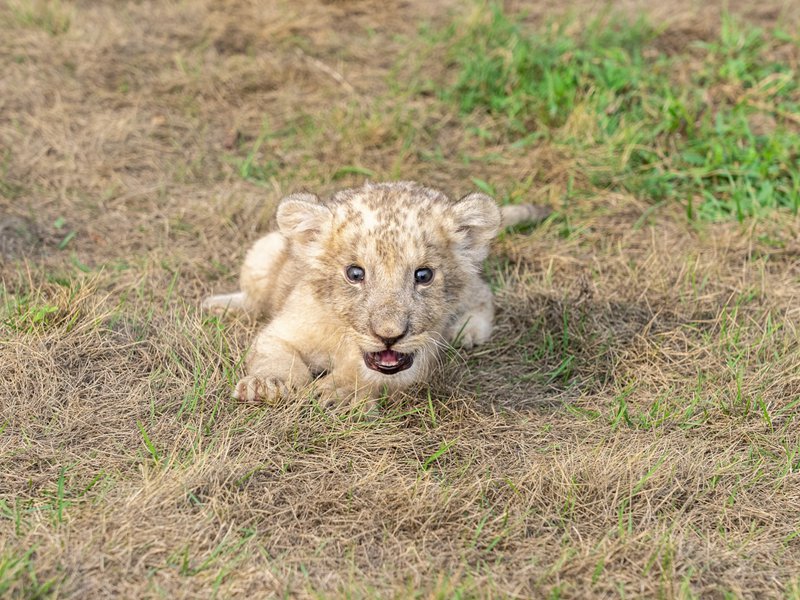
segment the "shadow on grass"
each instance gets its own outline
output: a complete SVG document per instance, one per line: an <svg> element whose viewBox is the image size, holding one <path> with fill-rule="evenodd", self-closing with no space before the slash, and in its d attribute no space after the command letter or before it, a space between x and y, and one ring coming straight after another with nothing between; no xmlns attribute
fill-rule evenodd
<svg viewBox="0 0 800 600"><path fill-rule="evenodd" d="M470 350L451 354L445 362L442 372L432 387L432 393L437 397L445 396L454 389L475 398L476 406L484 409L549 410L581 395L594 394L615 385L616 367L622 354L630 351L637 339L664 335L698 322L698 317L678 314L673 308L642 303L591 299L581 295L574 299L558 299L545 295L529 295L512 302L506 300L498 302L495 332L489 344Z"/></svg>

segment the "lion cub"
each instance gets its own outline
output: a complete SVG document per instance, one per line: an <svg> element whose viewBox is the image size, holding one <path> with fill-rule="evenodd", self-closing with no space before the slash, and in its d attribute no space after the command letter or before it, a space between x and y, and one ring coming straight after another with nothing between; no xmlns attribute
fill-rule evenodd
<svg viewBox="0 0 800 600"><path fill-rule="evenodd" d="M325 400L353 398L373 400L385 392L424 382L442 347L455 342L466 348L487 341L492 331L493 307L491 290L481 277L482 263L499 228L546 215L545 208L511 205L500 210L489 196L476 192L454 201L440 191L411 182L395 182L343 190L324 200L310 193L297 193L282 199L277 211L278 230L258 240L247 254L241 273L241 292L207 298L202 305L211 310L238 310L270 318L268 324L258 333L247 358L247 375L238 382L233 396L241 400L273 402L293 388L302 388L317 379L317 390Z"/></svg>

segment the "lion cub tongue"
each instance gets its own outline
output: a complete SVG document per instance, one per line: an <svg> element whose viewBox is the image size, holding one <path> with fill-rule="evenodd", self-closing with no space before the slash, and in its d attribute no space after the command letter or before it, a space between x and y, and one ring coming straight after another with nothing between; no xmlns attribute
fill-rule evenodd
<svg viewBox="0 0 800 600"><path fill-rule="evenodd" d="M398 353L392 350L385 350L380 352L378 356L378 362L382 365L388 366L392 366L396 365L399 361L399 357Z"/></svg>

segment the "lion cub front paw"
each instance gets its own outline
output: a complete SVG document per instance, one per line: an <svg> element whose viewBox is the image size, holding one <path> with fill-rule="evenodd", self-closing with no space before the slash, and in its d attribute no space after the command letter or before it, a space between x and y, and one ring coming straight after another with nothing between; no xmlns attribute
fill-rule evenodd
<svg viewBox="0 0 800 600"><path fill-rule="evenodd" d="M328 375L316 381L315 389L318 400L322 407L328 409L344 404L353 394L353 389L337 386L332 377Z"/></svg>
<svg viewBox="0 0 800 600"><path fill-rule="evenodd" d="M462 323L459 327L454 330L452 337L453 341L453 345L466 349L470 349L475 346L483 344L490 338L492 330L492 321L481 315L469 315Z"/></svg>
<svg viewBox="0 0 800 600"><path fill-rule="evenodd" d="M285 383L276 378L270 377L261 377L253 375L249 375L242 378L237 384L233 394L233 398L243 402L265 402L268 404L275 404L281 397L285 397L288 393L288 389Z"/></svg>
<svg viewBox="0 0 800 600"><path fill-rule="evenodd" d="M366 414L374 413L377 406L373 391L368 388L357 388L352 385L337 386L331 376L326 376L317 382L316 390L318 401L323 408L327 410L337 411L342 409L347 410L358 410Z"/></svg>

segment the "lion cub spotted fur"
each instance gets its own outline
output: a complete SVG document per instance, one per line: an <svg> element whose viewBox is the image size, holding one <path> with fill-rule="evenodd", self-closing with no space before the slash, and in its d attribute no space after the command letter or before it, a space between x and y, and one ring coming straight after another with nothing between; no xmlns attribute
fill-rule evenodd
<svg viewBox="0 0 800 600"><path fill-rule="evenodd" d="M234 309L268 317L269 322L256 336L247 358L247 375L238 382L233 396L242 400L273 402L292 388L302 388L317 379L317 390L325 399L346 398L373 399L383 393L425 381L441 347L456 341L466 348L487 341L492 331L493 307L491 291L481 277L481 265L500 226L542 216L541 209L529 206L504 207L503 214L489 196L477 192L454 201L440 191L410 182L396 182L343 190L324 200L306 192L284 197L277 210L278 230L258 240L247 254L241 273L241 292L207 298L203 307L214 310Z"/></svg>

